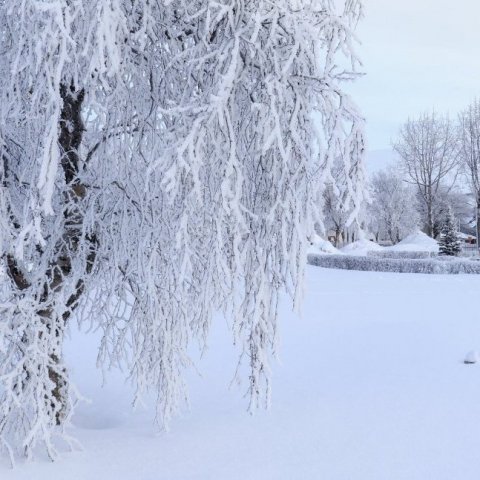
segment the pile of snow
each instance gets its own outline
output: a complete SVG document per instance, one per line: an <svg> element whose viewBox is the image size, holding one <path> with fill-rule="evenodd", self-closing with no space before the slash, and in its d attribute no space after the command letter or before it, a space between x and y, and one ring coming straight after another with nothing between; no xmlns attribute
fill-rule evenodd
<svg viewBox="0 0 480 480"><path fill-rule="evenodd" d="M360 256L367 256L368 252L375 251L380 251L385 248L372 241L365 239L361 240L357 241L350 244L341 249L341 252L349 255Z"/></svg>
<svg viewBox="0 0 480 480"><path fill-rule="evenodd" d="M435 253L438 253L439 247L437 241L433 239L421 231L417 231L408 236L396 245L391 247L386 247L390 250L397 251L423 251Z"/></svg>
<svg viewBox="0 0 480 480"><path fill-rule="evenodd" d="M311 243L308 253L323 254L340 254L339 250L333 246L330 242L324 239L317 235L315 235Z"/></svg>

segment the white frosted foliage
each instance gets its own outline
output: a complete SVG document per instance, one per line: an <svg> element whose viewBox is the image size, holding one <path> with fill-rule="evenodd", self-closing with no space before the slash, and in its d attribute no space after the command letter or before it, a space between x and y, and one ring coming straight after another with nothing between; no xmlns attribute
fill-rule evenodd
<svg viewBox="0 0 480 480"><path fill-rule="evenodd" d="M362 12L361 2L301 1L166 1L82 0L42 2L31 0L0 2L1 49L0 68L0 145L3 162L0 208L2 260L10 281L2 286L3 305L0 327L0 440L10 453L17 449L30 454L42 442L54 458L56 433L62 435L76 401L62 357L62 339L72 319L98 327L103 333L98 356L99 366L123 365L136 385L136 402L148 391L156 392L158 425L166 426L187 397L182 372L192 363L187 353L192 340L204 346L214 313L221 310L230 320L233 340L240 353L239 380L247 369L250 409L269 402L271 357L276 352L278 303L283 292L291 296L295 307L300 303L307 244L321 218L317 207L326 183L341 190L352 223L364 199L362 159L364 149L363 120L351 98L342 90L344 82L356 79L359 62L356 56L354 30ZM341 186L334 186L333 164L343 172Z"/></svg>

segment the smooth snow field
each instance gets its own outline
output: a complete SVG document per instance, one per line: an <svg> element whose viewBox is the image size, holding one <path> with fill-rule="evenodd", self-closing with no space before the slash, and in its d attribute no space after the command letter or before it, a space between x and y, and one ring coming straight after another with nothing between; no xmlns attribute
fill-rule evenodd
<svg viewBox="0 0 480 480"><path fill-rule="evenodd" d="M93 403L78 406L72 433L83 444L83 451L64 454L59 461L53 464L41 458L29 463L20 462L15 470L10 470L4 456L0 463L0 480L309 480L478 480L480 476L480 364L466 365L462 362L469 351L480 349L480 276L448 275L442 276L342 271L308 267L303 317L297 318L285 305L282 310L280 363L273 364L272 408L252 416L247 414L246 384L229 388L237 358L225 325L219 320L212 333L209 350L197 364L202 378L192 371L188 375L191 408L174 420L169 433L157 433L152 422L152 410L148 406L132 413L130 391L119 374L111 374L105 387L100 386L101 378L95 367L95 335L73 333L67 352L77 386Z"/></svg>

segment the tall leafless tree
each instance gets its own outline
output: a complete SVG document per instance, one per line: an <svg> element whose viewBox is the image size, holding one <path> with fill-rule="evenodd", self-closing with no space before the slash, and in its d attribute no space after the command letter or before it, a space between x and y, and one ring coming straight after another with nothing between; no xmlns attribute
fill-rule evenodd
<svg viewBox="0 0 480 480"><path fill-rule="evenodd" d="M480 236L480 100L476 98L459 116L459 132L460 154L460 159L471 190L472 195L474 196L476 209L476 229L477 243Z"/></svg>
<svg viewBox="0 0 480 480"><path fill-rule="evenodd" d="M401 128L398 141L393 146L401 158L407 174L409 182L417 186L420 200L425 204L426 214L426 233L433 237L435 229L435 204L441 188L446 186L448 190L454 186L457 174L459 161L458 143L454 124L448 117L444 117L433 112L423 114L417 119L409 119Z"/></svg>
<svg viewBox="0 0 480 480"><path fill-rule="evenodd" d="M371 187L371 196L372 200L368 209L371 220L379 237L383 240L389 240L394 245L418 228L419 218L417 203L415 196L414 187L405 183L400 173L393 166L387 169L380 171L373 175L370 183Z"/></svg>

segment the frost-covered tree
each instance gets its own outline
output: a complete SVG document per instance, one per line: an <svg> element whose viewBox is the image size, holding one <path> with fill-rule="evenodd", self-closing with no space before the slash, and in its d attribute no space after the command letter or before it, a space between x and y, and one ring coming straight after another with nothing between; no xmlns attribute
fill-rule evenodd
<svg viewBox="0 0 480 480"><path fill-rule="evenodd" d="M442 188L451 189L455 182L458 164L458 149L456 131L452 122L446 117L442 117L434 112L421 115L418 119L408 120L401 128L398 141L393 145L401 158L409 181L417 187L419 197L424 205L426 213L426 233L430 236L434 237L435 215L435 207L438 201L438 196Z"/></svg>
<svg viewBox="0 0 480 480"><path fill-rule="evenodd" d="M335 238L334 243L336 247L360 234L362 221L362 216L364 212L365 200L358 202L356 198L351 195L351 183L357 181L357 173L355 171L349 171L345 164L344 159L341 157L335 159L330 170L330 178L325 184L321 201L322 217L323 221L320 225L319 229L321 233L332 232Z"/></svg>
<svg viewBox="0 0 480 480"><path fill-rule="evenodd" d="M337 247L341 245L345 239L345 234L347 227L347 223L350 216L350 212L346 210L347 206L342 202L342 198L338 196L338 191L333 184L328 184L325 188L323 195L323 224L324 228L327 232L331 231L334 235L334 246Z"/></svg>
<svg viewBox="0 0 480 480"><path fill-rule="evenodd" d="M458 256L461 252L461 246L460 241L458 238L456 223L452 208L450 208L447 213L444 224L443 224L439 241L439 254L447 256Z"/></svg>
<svg viewBox="0 0 480 480"><path fill-rule="evenodd" d="M465 174L470 187L470 190L475 200L475 214L476 233L477 239L480 239L480 100L478 99L470 104L459 116L460 157Z"/></svg>
<svg viewBox="0 0 480 480"><path fill-rule="evenodd" d="M369 207L369 214L376 226L376 230L380 238L388 240L394 245L418 228L419 218L415 193L411 187L403 181L402 177L396 168L392 167L384 171L380 171L373 175L370 183L371 187L371 201Z"/></svg>
<svg viewBox="0 0 480 480"><path fill-rule="evenodd" d="M334 243L336 247L340 246L345 241L348 228L352 221L352 205L349 204L348 198L348 192L346 188L345 172L338 158L334 163L332 170L332 175L333 179L326 184L323 190L322 203L322 217L323 221L321 226L325 232L332 232L335 238Z"/></svg>
<svg viewBox="0 0 480 480"><path fill-rule="evenodd" d="M362 13L361 1L293 0L246 2L242 0L207 1L91 0L0 2L0 180L1 263L5 276L1 289L0 352L0 442L13 456L17 448L29 455L41 444L55 457L57 435L62 435L77 399L62 357L63 338L73 317L96 325L103 331L98 360L100 365L126 365L137 388L137 401L148 389L156 392L158 422L165 426L186 395L182 372L191 363L186 350L192 339L205 343L213 312L221 309L231 320L233 338L248 369L250 408L268 400L270 357L276 348L278 299L284 291L298 304L306 255L306 240L318 220L317 203L323 185L333 181L331 170L335 159L348 174L345 187L353 217L363 199L363 119L341 85L357 76L354 29Z"/></svg>

